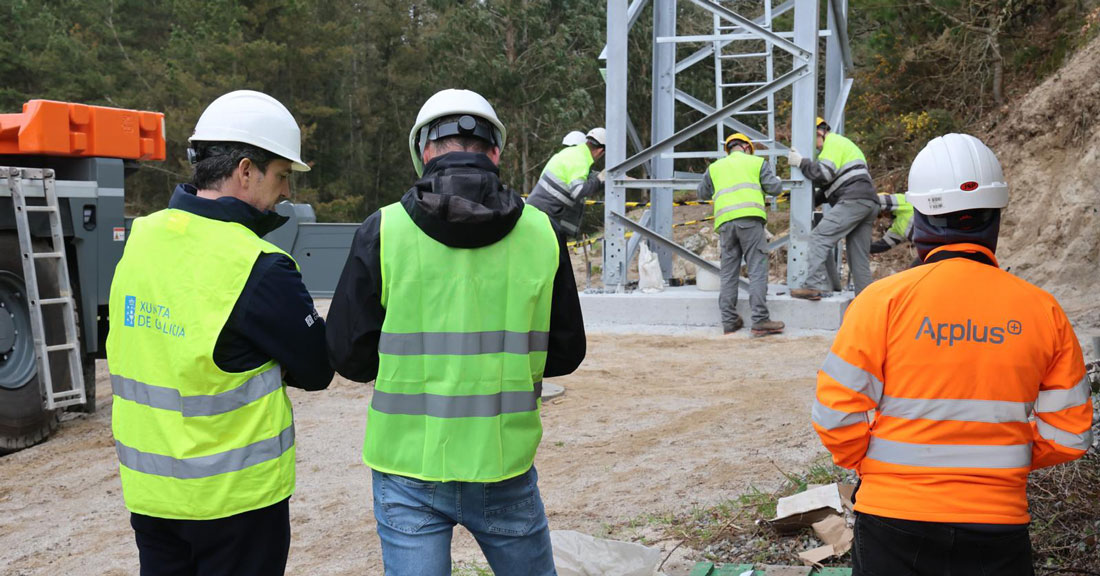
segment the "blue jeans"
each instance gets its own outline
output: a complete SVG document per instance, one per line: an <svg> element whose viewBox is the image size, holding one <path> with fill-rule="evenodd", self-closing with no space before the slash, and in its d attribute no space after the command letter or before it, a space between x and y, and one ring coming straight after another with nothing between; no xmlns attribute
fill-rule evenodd
<svg viewBox="0 0 1100 576"><path fill-rule="evenodd" d="M446 576L451 574L451 543L454 525L461 524L474 536L495 574L502 576L556 576L547 518L537 486L537 472L533 467L522 475L497 483L449 482L429 482L372 470L374 510L387 576Z"/></svg>

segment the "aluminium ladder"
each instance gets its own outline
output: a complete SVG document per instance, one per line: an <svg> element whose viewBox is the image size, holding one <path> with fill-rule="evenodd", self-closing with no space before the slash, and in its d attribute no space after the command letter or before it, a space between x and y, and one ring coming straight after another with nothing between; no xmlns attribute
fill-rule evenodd
<svg viewBox="0 0 1100 576"><path fill-rule="evenodd" d="M81 356L76 321L76 310L65 252L61 215L55 188L55 175L52 169L0 168L0 177L6 177L13 204L22 264L40 385L43 393L44 408L48 410L84 404L86 400ZM29 214L33 212L46 213L49 221L51 248L45 252L35 251L31 235ZM43 315L43 306L61 306L64 323L64 342L48 344ZM64 352L69 366L71 387L67 390L55 391L50 364L50 353ZM39 260L56 267L57 297L40 298L42 290L35 265ZM31 182L40 181L45 199L45 205L28 205L23 187L24 179Z"/></svg>

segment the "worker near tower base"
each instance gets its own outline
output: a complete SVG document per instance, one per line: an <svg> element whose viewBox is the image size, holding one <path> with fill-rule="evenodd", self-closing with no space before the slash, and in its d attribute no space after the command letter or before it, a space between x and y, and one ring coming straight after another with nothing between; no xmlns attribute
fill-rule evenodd
<svg viewBox="0 0 1100 576"><path fill-rule="evenodd" d="M475 537L495 574L551 575L555 573L549 530L533 462L541 437L540 398L543 378L572 373L585 357L585 334L576 285L566 249L548 216L501 183L498 167L507 132L488 101L472 91L448 89L426 100L410 133L410 152L419 178L401 200L374 213L359 227L332 301L328 337L330 357L338 372L351 380L376 383L367 418L362 460L372 469L374 511L387 576L439 576L452 573L450 549L454 525L461 524Z"/></svg>
<svg viewBox="0 0 1100 576"><path fill-rule="evenodd" d="M858 472L853 575L1033 574L1026 489L1029 471L1077 459L1093 445L1093 407L1079 340L1057 301L1048 293L1000 269L995 256L1002 209L1008 205L1009 189L996 156L980 140L968 135L951 134L931 140L916 158L909 171L907 199L916 209L913 240L923 264L875 282L852 301L819 375L812 424L838 465Z"/></svg>
<svg viewBox="0 0 1100 576"><path fill-rule="evenodd" d="M599 175L591 172L592 165L604 156L606 141L606 130L599 126L589 131L582 143L567 147L553 156L547 164L534 188L529 195L526 202L548 214L564 235L576 236L579 232L585 206L585 199L603 189L603 182Z"/></svg>
<svg viewBox="0 0 1100 576"><path fill-rule="evenodd" d="M837 243L842 239L846 240L847 257L856 295L871 283L869 252L874 222L879 212L879 204L864 155L852 141L841 135L834 133L823 118L818 117L816 124L816 146L821 149L816 161L804 157L792 147L788 158L791 166L797 166L816 188L815 204L827 201L831 207L813 230L810 241L807 276L803 286L791 290L791 296L811 300L820 300L828 283L826 263Z"/></svg>
<svg viewBox="0 0 1100 576"><path fill-rule="evenodd" d="M771 320L766 303L769 255L765 227L767 216L764 200L764 193L774 196L781 192L781 182L764 159L754 155L754 145L748 137L740 133L734 133L725 140L726 157L711 164L698 187L699 200L714 200L714 225L721 242L721 282L719 303L724 333L729 334L739 330L745 323L736 310L739 288L742 257L748 270L749 282L749 297L752 316L751 334L756 337L781 333L785 327L782 322Z"/></svg>
<svg viewBox="0 0 1100 576"><path fill-rule="evenodd" d="M136 220L111 284L110 329L106 346L113 392L113 430L123 493L136 537L142 575L275 575L284 573L290 544L289 499L295 488L295 432L286 385L309 390L326 389L334 374L327 361L324 323L315 309L293 258L261 237L287 221L272 210L276 202L288 195L291 172L310 170L300 157L300 129L289 111L272 96L242 89L213 100L197 122L189 151L194 173L191 184L178 185L167 208Z"/></svg>
<svg viewBox="0 0 1100 576"><path fill-rule="evenodd" d="M913 206L905 199L905 194L878 194L880 205L880 214L890 214L893 218L891 225L882 238L873 242L870 247L870 254L876 254L886 252L897 246L908 242L911 237L913 222Z"/></svg>

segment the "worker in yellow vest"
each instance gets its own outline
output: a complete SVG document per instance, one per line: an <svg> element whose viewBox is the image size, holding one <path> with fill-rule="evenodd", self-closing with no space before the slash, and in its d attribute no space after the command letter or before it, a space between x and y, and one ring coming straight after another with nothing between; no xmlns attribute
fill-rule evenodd
<svg viewBox="0 0 1100 576"><path fill-rule="evenodd" d="M310 169L300 158L300 129L289 111L273 97L244 89L221 96L204 111L191 138L192 183L178 185L167 209L136 219L112 283L109 302L110 328L106 347L113 393L113 430L124 498L135 532L142 575L283 575L290 545L289 499L295 488L295 430L286 385L312 390L326 389L334 374L327 361L324 322L316 311L293 258L261 237L287 221L271 209L289 193L289 175Z"/></svg>
<svg viewBox="0 0 1100 576"><path fill-rule="evenodd" d="M720 272L721 282L719 302L724 334L730 334L740 329L745 323L736 310L740 280L742 257L748 270L749 280L749 297L752 314L752 335L756 337L781 333L785 327L782 322L771 320L766 304L768 263L764 194L777 195L781 192L781 182L764 159L754 155L754 146L748 137L740 133L729 135L725 142L726 157L710 165L698 188L698 195L701 200L714 199L714 226L720 237L722 255Z"/></svg>
<svg viewBox="0 0 1100 576"><path fill-rule="evenodd" d="M591 171L592 166L604 156L606 142L606 130L600 126L589 131L580 142L569 146L555 154L547 163L537 183L529 195L527 202L548 214L562 233L572 236L578 236L582 222L586 199L603 189L603 176ZM575 136L571 132L563 141L575 141Z"/></svg>
<svg viewBox="0 0 1100 576"><path fill-rule="evenodd" d="M791 290L792 297L815 301L823 298L827 279L827 260L831 258L835 247L842 238L846 241L846 254L856 295L872 282L870 267L870 249L873 224L879 213L879 205L873 182L863 152L849 139L832 131L830 125L819 116L816 120L816 145L821 149L817 160L805 158L792 147L788 159L792 167L798 167L817 189L814 200L815 205L827 201L831 207L813 229L810 240L807 275L803 280L803 286Z"/></svg>
<svg viewBox="0 0 1100 576"><path fill-rule="evenodd" d="M585 334L575 281L567 252L549 217L502 184L497 168L507 133L488 101L472 91L448 89L426 100L410 133L410 152L419 178L401 200L374 213L360 226L331 303L328 339L331 361L341 375L360 382L376 381L368 413L362 457L372 470L374 510L387 576L439 576L451 574L450 547L454 525L461 524L476 538L495 574L551 575L555 573L548 524L532 463L541 438L540 401L543 378L571 374L585 357Z"/></svg>

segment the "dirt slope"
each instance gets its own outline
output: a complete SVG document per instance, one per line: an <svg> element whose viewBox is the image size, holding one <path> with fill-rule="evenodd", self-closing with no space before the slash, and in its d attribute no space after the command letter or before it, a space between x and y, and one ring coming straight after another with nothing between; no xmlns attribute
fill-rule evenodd
<svg viewBox="0 0 1100 576"><path fill-rule="evenodd" d="M1011 188L1010 207L1006 210L998 254L1001 266L1056 295L1079 331L1100 329L1100 295L1096 291L1100 281L1100 115L1100 37L1075 54L1060 70L1022 98L1004 108L986 141L998 155Z"/></svg>

